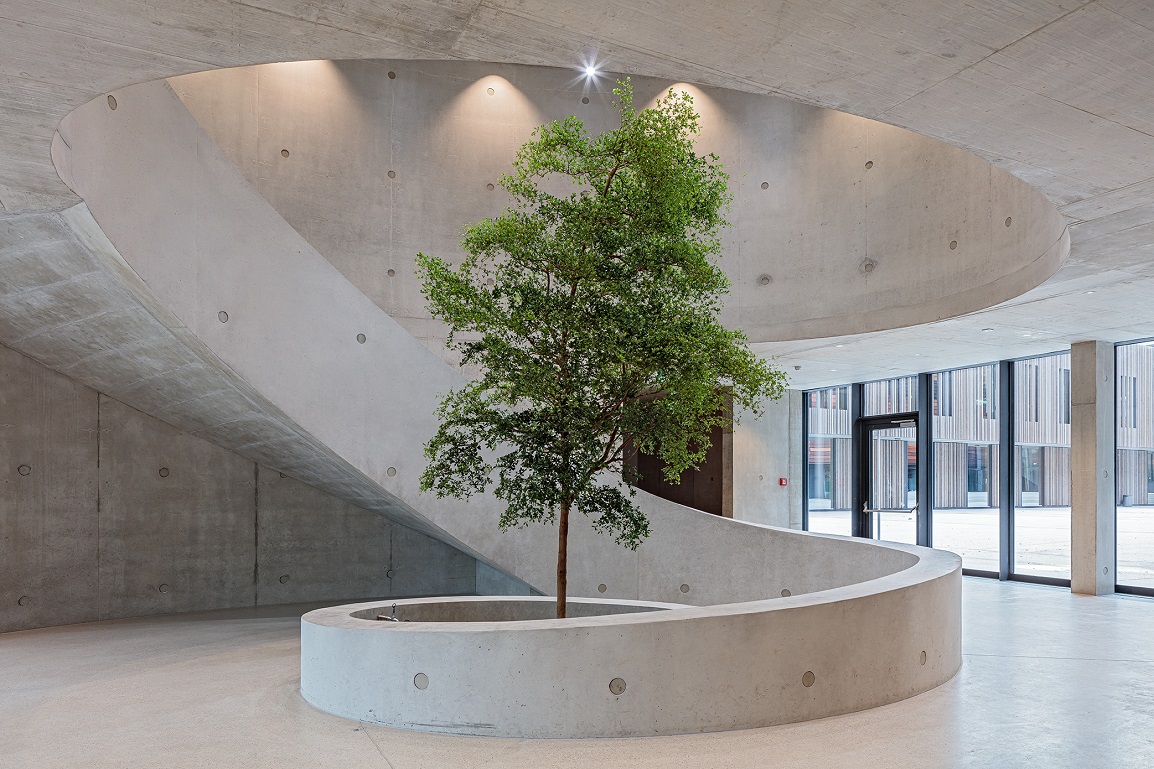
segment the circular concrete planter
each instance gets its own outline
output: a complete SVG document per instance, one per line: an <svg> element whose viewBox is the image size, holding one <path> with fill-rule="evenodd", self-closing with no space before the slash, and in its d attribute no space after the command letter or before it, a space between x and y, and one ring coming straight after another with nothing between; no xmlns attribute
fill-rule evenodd
<svg viewBox="0 0 1154 769"><path fill-rule="evenodd" d="M333 714L393 727L450 733L523 737L619 737L719 731L801 721L870 708L921 693L951 678L960 667L960 558L942 551L875 543L874 547L893 552L895 564L914 563L887 576L809 594L717 606L693 607L649 602L572 599L570 619L552 620L553 597L435 598L395 602L399 623L375 619L391 613L391 601L333 607L310 612L302 618L301 692L310 703ZM836 538L816 538L824 549L836 545ZM861 545L845 539L847 554ZM812 535L796 534L802 544Z"/></svg>

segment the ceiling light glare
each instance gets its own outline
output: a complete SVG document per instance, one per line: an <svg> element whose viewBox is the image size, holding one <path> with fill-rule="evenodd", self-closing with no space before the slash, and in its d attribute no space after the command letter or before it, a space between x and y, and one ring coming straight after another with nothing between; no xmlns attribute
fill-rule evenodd
<svg viewBox="0 0 1154 769"><path fill-rule="evenodd" d="M584 66L584 73L587 78L592 78L596 76L598 72L597 68L595 64L588 64Z"/></svg>

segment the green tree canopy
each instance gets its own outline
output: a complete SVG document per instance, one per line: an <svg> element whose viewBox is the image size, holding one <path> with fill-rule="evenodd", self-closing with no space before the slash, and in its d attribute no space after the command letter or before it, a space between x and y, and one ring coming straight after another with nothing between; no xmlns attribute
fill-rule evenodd
<svg viewBox="0 0 1154 769"><path fill-rule="evenodd" d="M649 533L649 521L634 503L629 459L638 451L658 455L671 482L704 459L711 429L728 419L727 403L759 413L762 401L783 394L786 375L748 350L743 333L725 329L717 319L729 281L716 263L729 195L726 176L716 156L695 154L698 119L690 95L671 90L651 108L635 110L631 85L625 80L615 90L621 127L591 137L576 116L541 126L517 154L512 172L500 181L514 202L502 215L473 224L463 236L464 261L455 269L446 259L420 254L416 263L430 311L449 326L448 344L462 353L462 364L478 367L481 376L443 399L437 413L441 425L424 449L429 463L421 478L422 489L463 499L495 483L494 494L506 504L500 528L558 521L558 616L565 616L568 522L573 507L592 519L594 528L635 549Z"/></svg>

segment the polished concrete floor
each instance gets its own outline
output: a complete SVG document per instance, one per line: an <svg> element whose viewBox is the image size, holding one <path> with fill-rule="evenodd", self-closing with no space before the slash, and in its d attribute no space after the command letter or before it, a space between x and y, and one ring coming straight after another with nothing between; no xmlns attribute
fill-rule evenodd
<svg viewBox="0 0 1154 769"><path fill-rule="evenodd" d="M398 731L346 721L314 710L298 697L298 621L281 611L217 613L99 623L0 635L0 765L6 769L181 767L317 767L409 769L420 767L629 767L633 769L676 767L1047 767L1154 767L1154 599L1131 597L1082 598L1059 588L965 579L965 663L959 676L930 693L873 711L799 724L745 731L663 738L563 741L457 737Z"/></svg>

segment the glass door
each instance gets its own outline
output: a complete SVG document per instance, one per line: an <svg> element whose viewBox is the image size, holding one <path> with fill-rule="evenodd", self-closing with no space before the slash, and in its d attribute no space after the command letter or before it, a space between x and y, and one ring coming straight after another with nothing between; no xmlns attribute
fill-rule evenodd
<svg viewBox="0 0 1154 769"><path fill-rule="evenodd" d="M864 449L858 457L862 463L860 471L864 487L860 532L867 537L916 545L918 528L917 469L917 427L916 414L862 420Z"/></svg>

